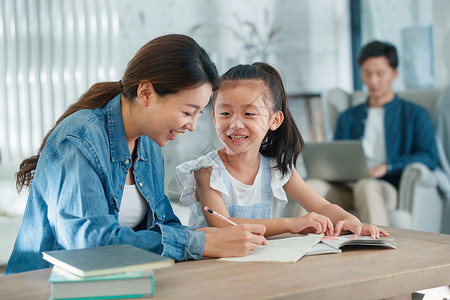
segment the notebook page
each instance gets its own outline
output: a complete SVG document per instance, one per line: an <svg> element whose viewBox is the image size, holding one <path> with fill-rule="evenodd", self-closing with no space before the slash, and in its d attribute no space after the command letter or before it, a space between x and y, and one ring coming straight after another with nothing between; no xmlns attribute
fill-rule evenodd
<svg viewBox="0 0 450 300"><path fill-rule="evenodd" d="M307 235L309 236L295 237L273 240L268 240L268 245L261 245L257 250L253 251L249 255L242 257L234 257L217 259L220 261L245 262L278 262L295 263L318 243L321 241L323 235Z"/></svg>

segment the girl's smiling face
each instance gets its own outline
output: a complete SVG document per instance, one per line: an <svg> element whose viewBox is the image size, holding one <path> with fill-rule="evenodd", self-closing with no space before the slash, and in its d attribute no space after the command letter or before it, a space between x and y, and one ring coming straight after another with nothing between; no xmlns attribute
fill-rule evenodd
<svg viewBox="0 0 450 300"><path fill-rule="evenodd" d="M217 135L226 148L227 154L241 154L249 151L258 153L265 136L269 129L274 130L281 124L282 118L282 113L273 111L272 97L268 89L262 81L258 80L240 80L238 81L225 81L220 89L217 93L214 104L213 117Z"/></svg>

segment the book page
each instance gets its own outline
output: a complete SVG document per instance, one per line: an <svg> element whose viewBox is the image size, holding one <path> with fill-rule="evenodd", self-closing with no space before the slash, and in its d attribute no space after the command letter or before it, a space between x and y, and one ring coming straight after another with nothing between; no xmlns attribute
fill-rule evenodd
<svg viewBox="0 0 450 300"><path fill-rule="evenodd" d="M353 245L376 246L380 246L392 248L397 248L393 244L396 242L392 238L382 237L378 239L373 239L369 236L360 236L359 238L355 239L353 235L346 235L342 236L335 237L329 236L325 236L321 242L335 248L339 248L345 245Z"/></svg>
<svg viewBox="0 0 450 300"><path fill-rule="evenodd" d="M295 237L273 240L268 240L268 245L261 245L258 249L243 257L220 258L219 261L246 262L276 262L295 263L318 243L319 243L323 235L307 235L309 236Z"/></svg>
<svg viewBox="0 0 450 300"><path fill-rule="evenodd" d="M337 249L326 244L319 242L321 243L316 244L313 248L306 253L305 256L313 255L326 254L331 254L335 253L337 254L342 253L342 250L338 249Z"/></svg>

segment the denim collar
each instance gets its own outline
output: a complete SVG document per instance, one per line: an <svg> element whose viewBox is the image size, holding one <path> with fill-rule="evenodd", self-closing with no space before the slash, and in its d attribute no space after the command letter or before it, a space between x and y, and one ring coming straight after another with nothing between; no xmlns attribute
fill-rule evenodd
<svg viewBox="0 0 450 300"><path fill-rule="evenodd" d="M108 103L106 107L106 116L108 131L111 153L111 162L125 161L127 159L131 160L132 159L128 146L125 133L122 115L121 104L121 97L122 93L120 93L110 101ZM138 144L137 160L141 160L146 161L147 159L146 149L148 149L148 140L140 136L137 142Z"/></svg>

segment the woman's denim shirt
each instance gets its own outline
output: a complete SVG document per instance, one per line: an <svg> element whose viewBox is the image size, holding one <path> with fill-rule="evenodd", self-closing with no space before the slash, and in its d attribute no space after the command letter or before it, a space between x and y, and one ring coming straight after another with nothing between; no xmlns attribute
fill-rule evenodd
<svg viewBox="0 0 450 300"><path fill-rule="evenodd" d="M7 274L50 267L49 263L42 259L42 252L51 250L83 248L115 244L128 244L178 260L197 259L202 257L205 237L203 232L198 232L183 226L174 214L168 198L164 193L164 162L160 147L146 136L139 137L137 156L133 167L136 186L147 201L149 206L144 230L135 231L129 227L119 225L118 217L124 185L128 171L132 166L132 160L127 143L124 128L119 94L102 108L78 111L62 121L49 137L38 161L21 228L6 270Z"/></svg>

